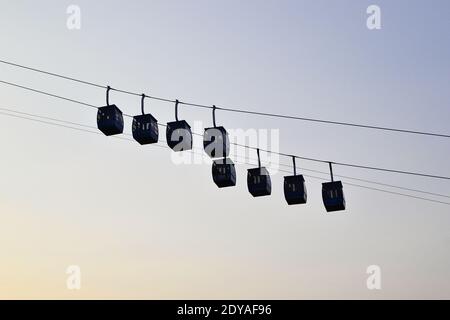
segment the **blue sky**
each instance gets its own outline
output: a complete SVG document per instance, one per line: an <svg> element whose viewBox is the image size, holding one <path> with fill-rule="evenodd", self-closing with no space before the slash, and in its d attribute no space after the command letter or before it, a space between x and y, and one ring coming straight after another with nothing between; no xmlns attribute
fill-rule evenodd
<svg viewBox="0 0 450 320"><path fill-rule="evenodd" d="M255 200L248 194L245 179L247 166L239 164L237 187L219 191L211 180L209 165L173 165L169 150L53 127L0 115L1 174L0 207L4 222L0 228L0 255L7 263L0 268L0 280L8 289L0 297L213 298L450 298L450 256L448 252L450 213L449 206L349 186L342 178L349 208L345 214L325 214L321 200L321 180L307 179L308 205L287 207L282 195L283 172L273 176L273 195ZM144 1L58 1L15 1L2 5L0 34L4 44L0 58L111 86L186 101L317 118L437 132L448 133L450 66L450 4L446 1ZM318 158L450 176L448 139L398 134L220 112L216 120L229 129L279 129L280 151ZM1 107L95 126L95 111L0 84ZM104 91L1 65L1 78L102 106ZM336 167L334 173L450 195L450 184L444 181ZM81 265L84 286L78 293L65 289L65 267L71 264ZM381 266L384 288L377 292L366 290L366 267L372 264ZM148 109L162 123L173 120L173 105L149 100ZM113 93L111 98L125 113L139 113L140 98ZM381 7L382 30L371 31L366 28L366 7L374 3ZM180 107L180 118L210 125L211 111ZM81 8L81 30L66 29L66 8L73 3ZM326 172L326 165L298 161L299 167ZM281 159L283 164L291 164L290 159Z"/></svg>

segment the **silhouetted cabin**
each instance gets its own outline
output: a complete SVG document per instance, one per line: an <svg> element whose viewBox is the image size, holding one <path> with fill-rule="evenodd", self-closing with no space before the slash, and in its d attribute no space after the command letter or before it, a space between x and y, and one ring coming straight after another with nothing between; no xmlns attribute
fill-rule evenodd
<svg viewBox="0 0 450 320"><path fill-rule="evenodd" d="M158 141L159 130L158 129L158 121L150 114L144 114L137 116L133 117L133 128L132 126L133 136L134 140L135 140L141 144L146 144L157 143Z"/></svg>
<svg viewBox="0 0 450 320"><path fill-rule="evenodd" d="M224 159L214 160L212 166L212 172L213 180L218 187L221 188L228 187L236 185L236 175L235 166L231 159L227 158Z"/></svg>
<svg viewBox="0 0 450 320"><path fill-rule="evenodd" d="M178 152L179 151L192 150L192 135L191 128L185 120L177 121L167 123L166 132L166 138L168 146L174 151Z"/></svg>
<svg viewBox="0 0 450 320"><path fill-rule="evenodd" d="M270 176L268 170L264 167L258 168L248 169L247 180L247 184L249 192L255 197L271 195L271 181Z"/></svg>
<svg viewBox="0 0 450 320"><path fill-rule="evenodd" d="M204 136L203 143L205 152L212 158L224 158L228 157L229 153L229 139L228 134L225 128L221 126L217 127L206 128L204 132Z"/></svg>
<svg viewBox="0 0 450 320"><path fill-rule="evenodd" d="M291 205L299 204L303 204L307 202L307 192L303 175L295 175L291 176L284 176L284 192L285 198L288 204Z"/></svg>
<svg viewBox="0 0 450 320"><path fill-rule="evenodd" d="M98 108L97 119L97 125L99 130L103 132L107 136L109 136L123 133L124 124L122 112L116 105L107 105L109 106L100 107Z"/></svg>
<svg viewBox="0 0 450 320"><path fill-rule="evenodd" d="M328 182L322 184L322 196L324 205L328 213L329 212L336 211L345 210L346 204L341 181L336 181L334 182Z"/></svg>

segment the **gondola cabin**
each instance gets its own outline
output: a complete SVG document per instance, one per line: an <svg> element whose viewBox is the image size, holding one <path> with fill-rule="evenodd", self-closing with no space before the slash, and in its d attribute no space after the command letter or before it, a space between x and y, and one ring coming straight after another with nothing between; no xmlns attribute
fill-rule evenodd
<svg viewBox="0 0 450 320"><path fill-rule="evenodd" d="M332 182L322 183L322 194L323 202L327 212L331 212L336 211L345 210L346 204L344 195L343 190L343 186L341 181L336 181Z"/></svg>
<svg viewBox="0 0 450 320"><path fill-rule="evenodd" d="M270 176L268 170L264 167L258 168L248 169L247 180L247 184L249 192L255 197L266 196L271 194L271 181Z"/></svg>
<svg viewBox="0 0 450 320"><path fill-rule="evenodd" d="M123 117L122 112L116 105L107 105L109 106L100 107L98 108L97 119L97 123L98 129L102 132L107 136L109 136L123 133L124 125Z"/></svg>
<svg viewBox="0 0 450 320"><path fill-rule="evenodd" d="M303 204L307 202L307 192L305 182L303 175L295 175L291 176L284 176L284 192L285 198L288 204L291 205L299 204Z"/></svg>
<svg viewBox="0 0 450 320"><path fill-rule="evenodd" d="M220 188L235 186L236 184L236 172L234 163L230 159L226 158L227 159L214 160L212 166L212 174L214 183Z"/></svg>
<svg viewBox="0 0 450 320"><path fill-rule="evenodd" d="M177 121L167 123L166 132L166 138L168 146L174 151L178 152L179 151L192 150L192 135L191 128L185 120Z"/></svg>
<svg viewBox="0 0 450 320"><path fill-rule="evenodd" d="M205 152L212 158L224 158L228 157L229 153L229 149L230 147L228 134L225 128L221 126L217 127L206 128L204 132L204 136L203 143Z"/></svg>
<svg viewBox="0 0 450 320"><path fill-rule="evenodd" d="M158 129L158 121L150 114L145 114L133 117L133 125L132 129L133 133L133 138L142 145L146 144L157 143L158 141L159 130Z"/></svg>

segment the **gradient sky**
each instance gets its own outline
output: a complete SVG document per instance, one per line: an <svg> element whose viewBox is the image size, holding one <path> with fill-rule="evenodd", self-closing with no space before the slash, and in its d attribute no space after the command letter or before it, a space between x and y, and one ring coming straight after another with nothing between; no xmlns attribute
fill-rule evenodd
<svg viewBox="0 0 450 320"><path fill-rule="evenodd" d="M308 205L287 207L282 193L283 172L272 175L273 191L270 197L253 199L246 188L246 165L237 165L238 186L220 191L211 180L210 165L175 165L168 150L0 115L0 298L166 298L170 299L235 298L299 299L306 298L450 298L450 206L350 186L345 182L398 191L342 178L348 207L345 213L326 214L321 201L321 181L307 177ZM114 87L187 101L293 115L445 133L449 133L450 106L450 2L443 1L78 1L2 1L0 14L1 58ZM217 122L229 129L279 129L281 151L318 158L450 176L448 139L390 133L230 113L218 112ZM0 84L0 107L96 126L97 111ZM101 106L105 104L104 91L0 64L0 78ZM334 173L450 195L450 182L338 167ZM148 100L148 109L162 123L173 120L173 104ZM366 288L366 267L375 264L382 268L382 291L371 291ZM112 92L111 100L127 113L139 113L140 99ZM211 117L209 110L180 107L180 118L210 125ZM371 31L366 28L366 9L371 3L381 6L382 30ZM68 265L80 265L83 285L79 292L66 289L66 271ZM66 9L71 3L81 7L81 30L66 29ZM327 172L326 165L298 161L299 167ZM326 179L326 174L304 172ZM426 197L449 202L449 198ZM131 132L127 118L125 132ZM280 159L286 165L291 159Z"/></svg>

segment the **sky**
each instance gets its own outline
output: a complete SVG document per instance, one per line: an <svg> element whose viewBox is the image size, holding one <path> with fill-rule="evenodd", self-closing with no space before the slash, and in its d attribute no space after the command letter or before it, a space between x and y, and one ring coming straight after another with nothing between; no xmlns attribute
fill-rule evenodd
<svg viewBox="0 0 450 320"><path fill-rule="evenodd" d="M283 176L289 174L273 168L271 197L254 198L247 192L246 170L255 166L256 152L246 151L253 165L237 164L237 186L219 190L212 181L210 163L177 164L164 142L152 146L14 117L19 111L96 127L96 110L5 85L0 83L0 298L5 299L376 299L450 299L450 206L354 186L350 183L449 202L448 197L438 197L342 178L348 209L344 212L326 213L321 200L321 183L329 179L327 165L298 160L299 173L305 174L308 191L308 204L288 207L283 197ZM0 21L1 59L127 90L184 101L265 112L449 134L450 103L450 2L443 1L234 1L24 1L1 1ZM229 130L259 130L279 135L266 148L307 157L450 176L448 139L377 131L218 111L215 120ZM100 106L105 104L104 90L0 64L0 79ZM335 166L334 174L450 195L449 181ZM211 110L180 106L179 117L194 125L211 126ZM174 104L148 99L146 109L162 124L174 120ZM109 99L128 114L139 114L141 98L112 92ZM381 8L381 30L368 30L366 8L373 3ZM66 269L73 264L81 269L81 289L68 290ZM367 267L377 265L381 272L381 290L367 289ZM67 27L68 6L77 5L81 11L81 29L72 30ZM290 171L291 159L280 157L281 169ZM262 165L276 161L267 154L261 153ZM125 133L131 134L131 120L125 119ZM194 137L197 152L201 152L201 139Z"/></svg>

